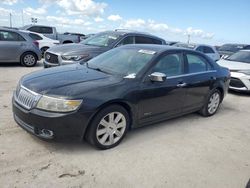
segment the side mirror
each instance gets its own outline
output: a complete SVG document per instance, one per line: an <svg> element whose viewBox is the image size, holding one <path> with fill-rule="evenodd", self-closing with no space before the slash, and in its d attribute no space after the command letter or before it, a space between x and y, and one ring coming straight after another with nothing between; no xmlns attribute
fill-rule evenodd
<svg viewBox="0 0 250 188"><path fill-rule="evenodd" d="M165 81L167 77L166 74L158 72L155 72L150 75L149 76L151 81L156 82L164 82Z"/></svg>

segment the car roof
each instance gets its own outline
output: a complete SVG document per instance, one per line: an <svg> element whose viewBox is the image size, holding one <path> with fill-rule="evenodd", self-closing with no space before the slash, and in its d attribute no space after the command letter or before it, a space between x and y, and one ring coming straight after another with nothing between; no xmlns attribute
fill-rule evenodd
<svg viewBox="0 0 250 188"><path fill-rule="evenodd" d="M193 43L189 43L188 45L188 43L178 42L175 44L179 45L177 44L182 44L186 45L195 46L193 47L202 46L210 47L214 48L214 46L206 44Z"/></svg>
<svg viewBox="0 0 250 188"><path fill-rule="evenodd" d="M137 31L128 30L124 29L118 29L114 30L110 30L101 32L99 33L116 33L120 35L133 34L143 35L157 39L164 41L165 41L165 40L161 38L156 36L149 33Z"/></svg>
<svg viewBox="0 0 250 188"><path fill-rule="evenodd" d="M196 51L185 48L173 46L165 45L149 44L129 44L127 45L122 46L119 48L123 48L138 49L149 50L154 51L158 53L161 53L168 50L182 50L196 52Z"/></svg>

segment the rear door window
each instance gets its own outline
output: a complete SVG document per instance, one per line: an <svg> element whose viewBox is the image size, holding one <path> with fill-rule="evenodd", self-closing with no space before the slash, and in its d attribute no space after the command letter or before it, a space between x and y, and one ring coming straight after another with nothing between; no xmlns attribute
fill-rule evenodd
<svg viewBox="0 0 250 188"><path fill-rule="evenodd" d="M201 56L192 54L188 54L186 55L188 63L188 67L189 73L195 73L204 72L212 69L211 65L208 63L206 59Z"/></svg>
<svg viewBox="0 0 250 188"><path fill-rule="evenodd" d="M3 41L25 41L25 39L19 34L15 32L9 31L0 31L0 40Z"/></svg>
<svg viewBox="0 0 250 188"><path fill-rule="evenodd" d="M135 39L135 43L138 44L162 44L162 41L148 37L140 36L136 36Z"/></svg>

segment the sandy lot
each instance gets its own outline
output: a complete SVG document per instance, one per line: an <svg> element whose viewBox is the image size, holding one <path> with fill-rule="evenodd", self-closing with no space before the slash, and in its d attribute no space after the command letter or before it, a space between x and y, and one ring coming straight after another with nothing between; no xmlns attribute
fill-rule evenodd
<svg viewBox="0 0 250 188"><path fill-rule="evenodd" d="M45 142L27 133L16 125L12 117L11 104L12 93L20 77L25 74L42 68L41 64L33 68L27 68L16 65L9 66L0 64L0 187L61 187L116 187L168 187L217 188L244 188L250 177L250 95L242 95L231 93L227 95L219 111L214 117L204 118L196 114L191 114L183 117L131 131L119 146L111 150L101 151L95 149L87 144L68 140L57 142Z"/></svg>

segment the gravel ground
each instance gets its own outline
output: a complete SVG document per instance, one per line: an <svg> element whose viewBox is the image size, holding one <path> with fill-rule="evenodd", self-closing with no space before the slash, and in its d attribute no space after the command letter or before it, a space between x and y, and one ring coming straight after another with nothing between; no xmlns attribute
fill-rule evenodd
<svg viewBox="0 0 250 188"><path fill-rule="evenodd" d="M54 142L47 142L39 139L25 132L13 120L11 109L11 97L19 79L23 75L42 68L41 63L33 68L27 68L16 65L0 65L0 188L25 187L76 187L146 187L184 187L201 188L205 187L232 188L245 188L250 176L250 96L233 93L227 95L219 111L214 117L204 118L196 114L192 114L179 118L130 131L119 146L110 150L102 151L97 150L87 144L72 140L66 140Z"/></svg>

